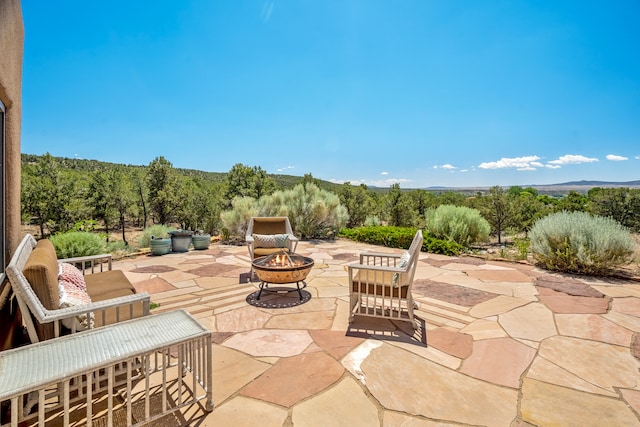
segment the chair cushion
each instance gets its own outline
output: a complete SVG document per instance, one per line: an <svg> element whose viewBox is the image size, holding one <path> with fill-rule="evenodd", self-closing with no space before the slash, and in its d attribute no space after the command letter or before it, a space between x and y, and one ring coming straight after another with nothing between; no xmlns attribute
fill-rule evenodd
<svg viewBox="0 0 640 427"><path fill-rule="evenodd" d="M352 286L353 292L366 294L390 296L405 298L407 297L408 286L398 286L392 284L393 275L398 273L361 270L354 275ZM405 273L400 273L400 279L404 278Z"/></svg>
<svg viewBox="0 0 640 427"><path fill-rule="evenodd" d="M287 232L286 221L286 217L254 217L253 220L253 227L252 232L259 234L281 234Z"/></svg>
<svg viewBox="0 0 640 427"><path fill-rule="evenodd" d="M136 293L135 289L121 270L110 270L84 276L87 287L87 291L93 302L108 300L119 297L131 295ZM104 319L102 312L97 313L95 317L95 327L112 324L121 321L144 316L142 303L133 305L133 317L130 313L130 306L121 306L119 316L115 308L106 309L104 313Z"/></svg>
<svg viewBox="0 0 640 427"><path fill-rule="evenodd" d="M54 246L50 241L45 239L39 241L29 256L22 273L31 285L38 298L46 309L53 310L58 309L60 304L59 298L58 279L59 268Z"/></svg>
<svg viewBox="0 0 640 427"><path fill-rule="evenodd" d="M269 248L283 248L288 246L289 238L289 234L272 234L268 235L260 234L253 234L254 241L256 247Z"/></svg>

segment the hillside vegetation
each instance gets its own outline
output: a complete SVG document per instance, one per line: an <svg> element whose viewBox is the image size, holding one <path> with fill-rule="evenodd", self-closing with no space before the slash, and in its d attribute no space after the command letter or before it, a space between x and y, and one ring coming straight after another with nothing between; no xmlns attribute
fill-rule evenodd
<svg viewBox="0 0 640 427"><path fill-rule="evenodd" d="M40 238L72 230L98 230L108 236L117 231L125 247L131 243L126 231L132 227L141 229L154 224L172 225L184 229L199 230L228 238L242 239L242 225L250 215L288 215L293 223L304 224L304 238L322 238L336 235L340 228L352 229L364 226L387 226L420 228L440 238L471 247L486 239L486 226L492 240L503 246L506 242L519 244L519 251L526 259L528 232L538 220L556 212L583 212L596 216L610 218L626 229L636 232L640 231L640 189L622 187L616 188L592 187L585 193L570 191L559 198L541 194L533 187L492 187L483 191L470 192L446 190L402 189L397 183L386 189L371 189L365 185L337 184L319 180L308 174L302 177L268 174L261 167L236 164L226 174L174 168L169 160L159 156L146 166L116 164L92 160L57 158L47 154L40 156L23 154L22 187L22 215L24 222L36 225Z"/></svg>

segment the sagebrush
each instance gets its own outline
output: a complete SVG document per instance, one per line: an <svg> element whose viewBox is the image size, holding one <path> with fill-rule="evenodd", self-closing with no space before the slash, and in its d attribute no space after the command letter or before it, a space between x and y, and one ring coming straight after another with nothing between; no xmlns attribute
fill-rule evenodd
<svg viewBox="0 0 640 427"><path fill-rule="evenodd" d="M478 210L462 206L448 205L441 205L434 209L429 209L426 213L426 228L429 233L437 238L451 241L467 247L476 242L484 242L488 240L489 235L491 228L487 220L483 218Z"/></svg>
<svg viewBox="0 0 640 427"><path fill-rule="evenodd" d="M564 211L553 214L536 221L529 233L532 253L537 263L550 270L592 275L608 275L617 267L633 261L634 243L629 231L613 219L595 216L582 212L568 212Z"/></svg>
<svg viewBox="0 0 640 427"><path fill-rule="evenodd" d="M57 257L59 259L96 255L105 253L106 247L106 240L97 234L88 232L73 231L53 235L50 239L55 248Z"/></svg>

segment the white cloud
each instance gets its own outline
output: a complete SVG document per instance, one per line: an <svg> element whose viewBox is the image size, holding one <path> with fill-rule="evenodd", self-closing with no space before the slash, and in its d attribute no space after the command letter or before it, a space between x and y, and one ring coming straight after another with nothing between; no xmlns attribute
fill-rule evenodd
<svg viewBox="0 0 640 427"><path fill-rule="evenodd" d="M635 155L635 159L636 159L640 160L640 155L636 156Z"/></svg>
<svg viewBox="0 0 640 427"><path fill-rule="evenodd" d="M293 169L296 167L292 166L287 166L285 167L277 168L278 173L279 172L283 172L287 170Z"/></svg>
<svg viewBox="0 0 640 427"><path fill-rule="evenodd" d="M442 169L451 170L456 169L458 168L450 164L445 164L440 166L436 165L433 166L433 169Z"/></svg>
<svg viewBox="0 0 640 427"><path fill-rule="evenodd" d="M578 164L595 162L600 161L596 158L590 158L580 155L563 155L557 159L548 162L548 164L557 165Z"/></svg>
<svg viewBox="0 0 640 427"><path fill-rule="evenodd" d="M611 154L610 154L606 156L606 159L612 161L625 161L629 159L627 157Z"/></svg>
<svg viewBox="0 0 640 427"><path fill-rule="evenodd" d="M389 173L385 171L381 172L381 175L388 175Z"/></svg>
<svg viewBox="0 0 640 427"><path fill-rule="evenodd" d="M514 168L518 170L535 170L534 163L539 164L540 157L533 155L535 156L528 156L513 158L502 158L498 161L481 163L478 167L482 169L497 169Z"/></svg>
<svg viewBox="0 0 640 427"><path fill-rule="evenodd" d="M546 164L545 167L549 169L560 169L561 167L560 165Z"/></svg>

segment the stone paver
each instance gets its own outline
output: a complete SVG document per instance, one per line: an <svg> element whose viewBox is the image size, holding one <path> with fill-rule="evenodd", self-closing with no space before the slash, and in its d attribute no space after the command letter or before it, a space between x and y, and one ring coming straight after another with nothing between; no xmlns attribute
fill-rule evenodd
<svg viewBox="0 0 640 427"><path fill-rule="evenodd" d="M501 387L460 374L408 352L386 344L371 351L369 356L362 364L362 369L367 379L367 387L384 408L414 415L422 415L429 418L462 423L499 426L509 426L517 414L517 391Z"/></svg>
<svg viewBox="0 0 640 427"><path fill-rule="evenodd" d="M366 395L364 391L354 378L345 378L335 386L295 406L292 411L292 422L297 427L323 427L360 426L365 427L379 424L378 408ZM331 413L331 417L323 416Z"/></svg>
<svg viewBox="0 0 640 427"><path fill-rule="evenodd" d="M358 317L349 325L349 297L346 264L357 261L360 251L392 252L396 250L338 239L330 242L299 242L298 252L316 260L307 280L310 301L283 308L249 306L246 298L257 289L258 283L247 281L250 263L246 246L213 244L208 250L158 256L140 256L113 263L115 268L124 270L138 291L147 291L159 306L152 313L184 307L213 332L213 371L215 410L207 415L193 407L183 411L184 419L194 420L192 425L271 426L399 426L427 427L456 425L525 427L553 425L608 426L640 426L640 287L639 282L561 275L524 264L490 261L475 257L421 254L416 272L413 294L420 307L416 311L420 326L416 331L408 323Z"/></svg>
<svg viewBox="0 0 640 427"><path fill-rule="evenodd" d="M484 340L475 342L473 346L473 354L465 360L460 372L467 374L475 378L481 379L496 384L514 388L519 388L521 375L529 366L535 355L535 350L521 343L510 338L496 338L498 339Z"/></svg>
<svg viewBox="0 0 640 427"><path fill-rule="evenodd" d="M601 396L573 390L533 380L525 380L522 390L523 395L521 404L522 418L526 421L535 425L548 426L574 425L584 427L620 426L631 427L640 425L640 421L626 405L623 401Z"/></svg>

